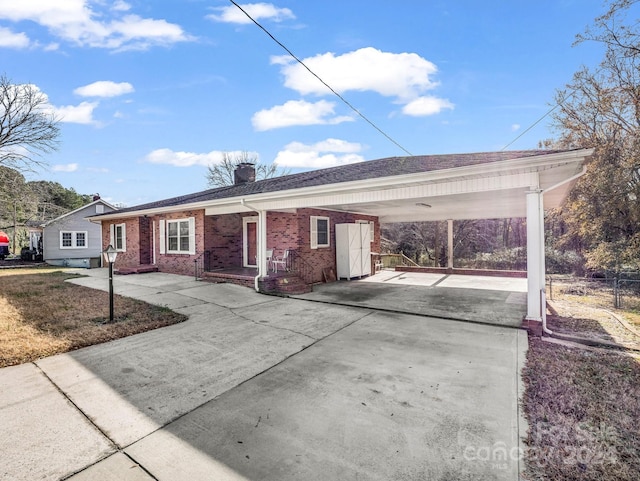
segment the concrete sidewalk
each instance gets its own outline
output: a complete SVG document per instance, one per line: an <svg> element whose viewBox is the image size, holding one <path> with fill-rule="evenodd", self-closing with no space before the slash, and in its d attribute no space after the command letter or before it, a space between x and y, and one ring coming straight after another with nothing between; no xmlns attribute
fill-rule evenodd
<svg viewBox="0 0 640 481"><path fill-rule="evenodd" d="M7 427L0 436L0 479L96 480L323 479L518 479L518 457L502 460L478 455L502 448L518 450L522 427L518 404L521 368L527 343L525 331L451 321L260 295L249 289L227 284L206 284L181 276L154 273L114 278L116 292L174 309L191 317L183 323L0 371L0 425ZM107 290L105 270L91 270L73 283Z"/></svg>

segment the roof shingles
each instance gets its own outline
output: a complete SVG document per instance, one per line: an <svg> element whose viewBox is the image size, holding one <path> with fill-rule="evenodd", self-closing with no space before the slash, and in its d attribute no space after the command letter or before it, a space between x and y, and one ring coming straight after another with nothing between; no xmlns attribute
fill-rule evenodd
<svg viewBox="0 0 640 481"><path fill-rule="evenodd" d="M449 169L561 152L560 150L527 150L523 151L510 151L401 157L391 157L277 177L243 184L221 187L126 208L120 209L119 214L202 202L212 200L245 196L301 188L409 174Z"/></svg>

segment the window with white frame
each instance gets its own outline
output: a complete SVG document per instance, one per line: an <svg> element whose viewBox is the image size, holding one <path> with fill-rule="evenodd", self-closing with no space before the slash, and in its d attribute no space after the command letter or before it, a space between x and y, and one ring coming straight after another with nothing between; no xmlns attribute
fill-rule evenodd
<svg viewBox="0 0 640 481"><path fill-rule="evenodd" d="M87 241L87 231L60 231L60 249L88 248Z"/></svg>
<svg viewBox="0 0 640 481"><path fill-rule="evenodd" d="M112 224L110 228L110 244L119 252L126 252L126 225L123 223L119 224Z"/></svg>
<svg viewBox="0 0 640 481"><path fill-rule="evenodd" d="M315 216L310 217L311 248L314 249L330 246L330 221L329 217Z"/></svg>
<svg viewBox="0 0 640 481"><path fill-rule="evenodd" d="M195 219L191 216L190 218L160 221L160 233L161 237L160 254L165 253L165 244L166 246L166 253L175 254L195 254Z"/></svg>

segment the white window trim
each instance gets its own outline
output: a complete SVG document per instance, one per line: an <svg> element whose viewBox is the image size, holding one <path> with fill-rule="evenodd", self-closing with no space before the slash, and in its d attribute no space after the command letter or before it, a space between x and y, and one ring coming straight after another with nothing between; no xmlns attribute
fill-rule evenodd
<svg viewBox="0 0 640 481"><path fill-rule="evenodd" d="M325 216L310 216L310 244L311 249L325 248L330 247L330 237L331 239L330 230L331 232L330 223L330 218ZM318 230L317 226L319 220L327 220L327 244L318 244Z"/></svg>
<svg viewBox="0 0 640 481"><path fill-rule="evenodd" d="M60 231L59 236L59 249L84 249L88 248L88 231L70 231L66 230L64 231ZM63 246L63 233L71 233L71 240L72 246ZM84 238L85 244L84 246L77 246L77 234L84 234Z"/></svg>
<svg viewBox="0 0 640 481"><path fill-rule="evenodd" d="M167 224L163 229L161 226L161 235L165 234L165 252L168 254L184 254L195 255L195 219L193 216L188 218L174 219L166 219L163 224ZM178 250L169 250L169 223L177 223L184 222L188 222L189 229L188 238L188 250L180 250L180 238L178 235ZM161 254L162 252L162 245L161 247ZM179 227L178 232L179 234Z"/></svg>
<svg viewBox="0 0 640 481"><path fill-rule="evenodd" d="M115 248L117 252L126 252L126 223L121 223L119 224L111 224L110 229L110 245ZM122 232L122 247L118 248L116 245L116 229L121 226Z"/></svg>
<svg viewBox="0 0 640 481"><path fill-rule="evenodd" d="M258 230L259 216L244 216L243 219L243 267L257 267L257 258L253 260L249 259L248 224L250 223L254 223L256 227L256 237ZM256 248L257 246L257 237L256 239Z"/></svg>

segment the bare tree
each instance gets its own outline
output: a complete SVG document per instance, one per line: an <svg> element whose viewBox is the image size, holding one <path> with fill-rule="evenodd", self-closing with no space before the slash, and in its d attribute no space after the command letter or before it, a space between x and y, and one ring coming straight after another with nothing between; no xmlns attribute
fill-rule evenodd
<svg viewBox="0 0 640 481"><path fill-rule="evenodd" d="M9 167L23 172L32 170L37 167L45 164L39 157L42 153L48 153L57 149L57 139L59 135L58 120L48 104L47 96L34 85L30 84L15 85L3 74L0 78L0 166Z"/></svg>
<svg viewBox="0 0 640 481"><path fill-rule="evenodd" d="M256 172L256 180L261 180L290 174L289 169L281 169L276 163L268 164L259 163L257 159L257 155L244 151L237 153L223 152L223 157L221 162L217 164L209 166L206 174L208 185L212 187L220 187L234 184L234 172L237 166L242 163L247 163L254 164Z"/></svg>

